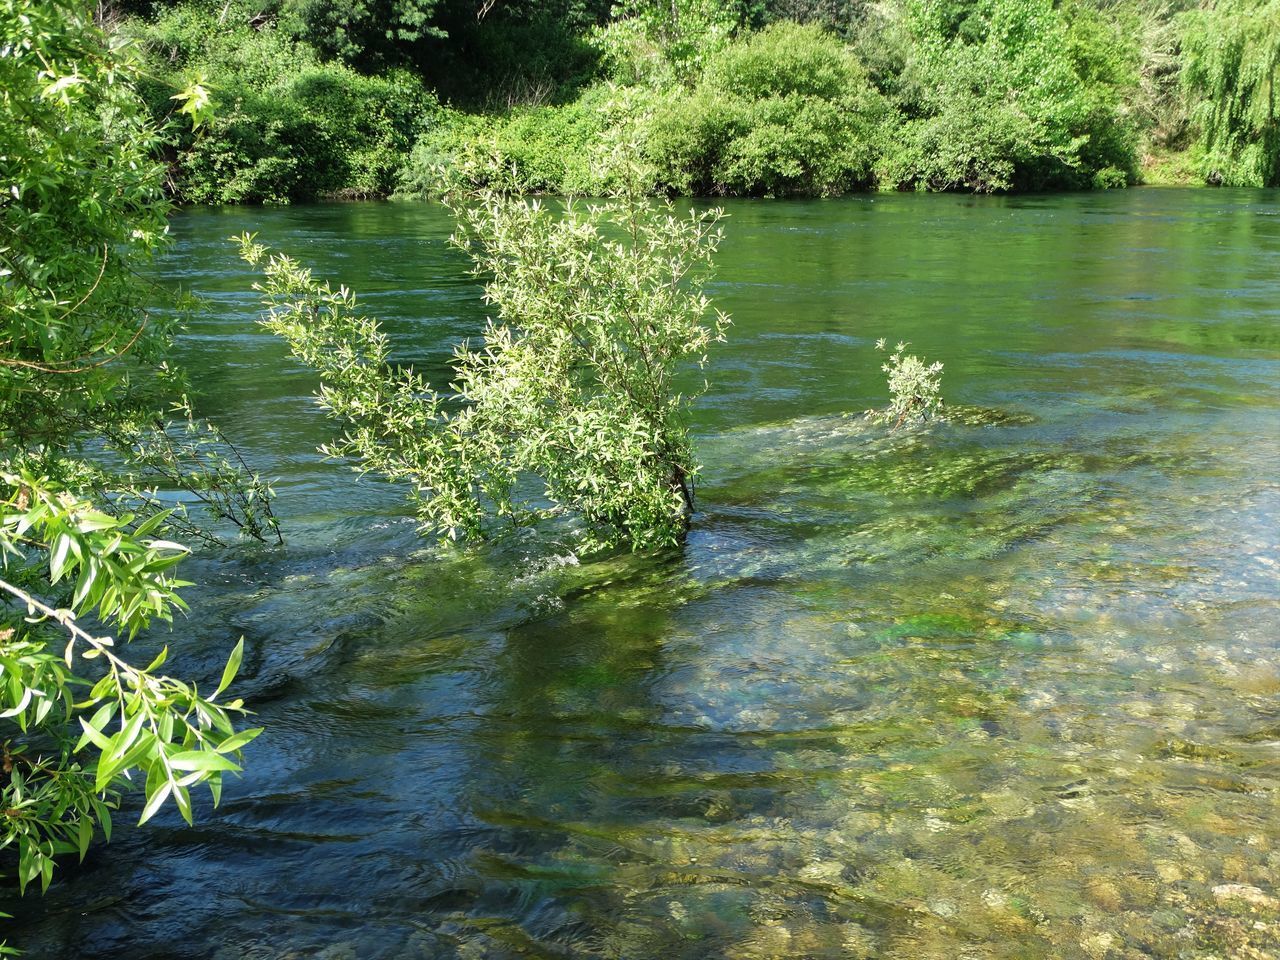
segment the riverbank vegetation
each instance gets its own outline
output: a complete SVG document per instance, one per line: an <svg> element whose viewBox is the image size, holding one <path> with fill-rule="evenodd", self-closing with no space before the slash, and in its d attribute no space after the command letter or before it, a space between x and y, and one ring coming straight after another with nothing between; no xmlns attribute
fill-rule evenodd
<svg viewBox="0 0 1280 960"><path fill-rule="evenodd" d="M1274 85L1280 54L1280 17L1275 0L1218 0L1200 7L1187 0L982 0L942 3L897 0L879 4L806 0L635 0L614 6L603 0L480 3L475 0L401 0L371 5L339 0L121 1L112 28L135 41L148 59L143 91L157 118L169 113L171 88L202 78L218 109L207 130L187 133L168 152L171 191L184 202L286 202L322 198L438 195L444 186L432 171L480 155L498 155L526 191L592 195L603 188L587 147L612 134L637 139L652 170L651 192L670 195L825 196L866 189L990 192L1114 187L1143 182L1198 182L1260 186L1280 183L1280 141Z"/></svg>

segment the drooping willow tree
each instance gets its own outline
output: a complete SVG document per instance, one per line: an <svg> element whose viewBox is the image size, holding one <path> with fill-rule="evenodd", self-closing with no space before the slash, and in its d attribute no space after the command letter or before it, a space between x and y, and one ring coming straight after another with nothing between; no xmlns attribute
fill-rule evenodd
<svg viewBox="0 0 1280 960"><path fill-rule="evenodd" d="M1192 119L1199 129L1204 175L1210 182L1244 186L1280 186L1280 91L1276 90L1280 61L1280 0L1217 0L1182 17L1183 85L1192 102Z"/></svg>

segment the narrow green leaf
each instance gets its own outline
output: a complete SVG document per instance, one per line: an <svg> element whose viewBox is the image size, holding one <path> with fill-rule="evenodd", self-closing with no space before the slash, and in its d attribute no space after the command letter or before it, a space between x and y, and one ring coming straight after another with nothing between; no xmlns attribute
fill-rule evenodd
<svg viewBox="0 0 1280 960"><path fill-rule="evenodd" d="M162 782L157 790L149 796L145 805L138 823L140 825L145 824L160 808L168 797L172 788L168 780Z"/></svg>
<svg viewBox="0 0 1280 960"><path fill-rule="evenodd" d="M242 636L234 648L224 669L219 685L212 696L216 697L227 688L237 674L243 657L244 640Z"/></svg>
<svg viewBox="0 0 1280 960"><path fill-rule="evenodd" d="M103 734L90 722L80 717L79 721L84 732L76 747L77 751L83 749L86 744L91 742L105 753L112 748L112 740Z"/></svg>
<svg viewBox="0 0 1280 960"><path fill-rule="evenodd" d="M256 738L263 732L264 728L253 728L238 732L227 738L217 745L215 749L220 753L229 753L240 749Z"/></svg>
<svg viewBox="0 0 1280 960"><path fill-rule="evenodd" d="M82 814L78 824L78 848L80 861L83 861L93 837L93 824L91 818L86 814Z"/></svg>
<svg viewBox="0 0 1280 960"><path fill-rule="evenodd" d="M167 644L147 667L145 672L150 673L156 670L166 662L168 655Z"/></svg>
<svg viewBox="0 0 1280 960"><path fill-rule="evenodd" d="M193 821L193 816L189 792L187 788L179 786L174 789L173 793L174 801L187 824L191 825Z"/></svg>
<svg viewBox="0 0 1280 960"><path fill-rule="evenodd" d="M214 771L218 770L239 771L241 767L224 755L208 750L193 750L178 753L172 756L169 761L171 767L176 770L193 771Z"/></svg>
<svg viewBox="0 0 1280 960"><path fill-rule="evenodd" d="M124 756L132 747L138 736L146 719L145 714L140 710L125 722L123 729L113 737L113 744L109 759L114 760Z"/></svg>

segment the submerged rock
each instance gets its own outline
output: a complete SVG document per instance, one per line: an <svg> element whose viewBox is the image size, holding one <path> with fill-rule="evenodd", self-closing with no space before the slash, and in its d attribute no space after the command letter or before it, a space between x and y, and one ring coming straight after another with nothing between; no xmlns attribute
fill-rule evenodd
<svg viewBox="0 0 1280 960"><path fill-rule="evenodd" d="M1266 893L1258 887L1249 884L1231 883L1214 886L1212 893L1219 902L1240 901L1256 907L1272 910L1280 909L1280 899Z"/></svg>

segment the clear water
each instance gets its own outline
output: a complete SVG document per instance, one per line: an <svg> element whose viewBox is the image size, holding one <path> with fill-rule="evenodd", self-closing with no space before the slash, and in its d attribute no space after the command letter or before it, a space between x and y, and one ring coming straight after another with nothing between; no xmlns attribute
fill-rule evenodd
<svg viewBox="0 0 1280 960"><path fill-rule="evenodd" d="M1251 958L1280 956L1280 547L1280 193L1157 190L1016 199L893 196L806 203L733 202L715 295L736 321L693 419L705 467L695 528L682 550L587 564L547 536L459 554L422 544L396 491L315 454L330 428L308 399L316 384L255 324L251 279L223 238L247 228L357 289L387 324L403 357L440 374L455 340L477 332L484 317L441 210L430 206L357 205L182 213L165 272L210 300L181 349L215 415L277 484L288 547L201 557L190 565L194 617L172 636L175 669L210 675L240 633L249 647L242 689L270 731L248 751L248 772L190 829L171 814L70 866L47 896L9 903L8 936L35 958L664 958ZM945 363L944 389L957 421L890 435L855 416L887 398L872 341L883 336Z"/></svg>

